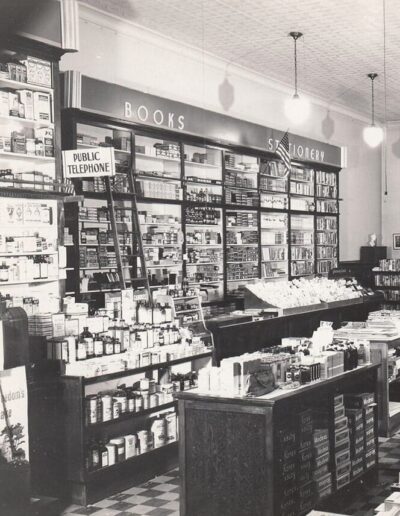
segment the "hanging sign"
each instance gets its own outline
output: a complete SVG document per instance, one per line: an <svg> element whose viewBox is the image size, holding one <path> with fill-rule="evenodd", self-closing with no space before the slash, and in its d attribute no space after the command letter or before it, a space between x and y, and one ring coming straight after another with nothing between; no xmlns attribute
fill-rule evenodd
<svg viewBox="0 0 400 516"><path fill-rule="evenodd" d="M0 371L0 462L16 464L29 460L28 419L28 405L27 384L25 366Z"/></svg>
<svg viewBox="0 0 400 516"><path fill-rule="evenodd" d="M71 150L63 151L63 163L64 177L71 179L75 178L112 176L115 175L115 166L114 147L94 147L78 150Z"/></svg>

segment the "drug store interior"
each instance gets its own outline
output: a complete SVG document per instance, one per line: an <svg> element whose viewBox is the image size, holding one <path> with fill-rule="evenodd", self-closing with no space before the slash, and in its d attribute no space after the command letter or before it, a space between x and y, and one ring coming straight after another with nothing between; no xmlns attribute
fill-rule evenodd
<svg viewBox="0 0 400 516"><path fill-rule="evenodd" d="M344 0L325 4L311 0L184 0L3 0L0 30L0 514L6 516L140 515L161 516L205 516L400 515L400 218L400 114L399 63L400 13L394 0Z"/></svg>

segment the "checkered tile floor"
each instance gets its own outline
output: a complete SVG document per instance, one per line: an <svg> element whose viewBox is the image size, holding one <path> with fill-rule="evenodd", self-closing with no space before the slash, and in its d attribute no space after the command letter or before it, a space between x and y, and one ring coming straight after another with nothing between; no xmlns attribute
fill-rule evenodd
<svg viewBox="0 0 400 516"><path fill-rule="evenodd" d="M133 487L109 498L100 501L87 507L83 507L75 505L69 506L61 515L66 516L88 515L101 516L129 516L136 515L159 516L179 516L179 470L177 469L162 476L157 477L146 483L138 487Z"/></svg>
<svg viewBox="0 0 400 516"><path fill-rule="evenodd" d="M87 507L83 507L75 505L70 506L63 512L63 516L91 515L98 516L131 516L135 515L164 516L179 516L179 470L176 469L152 480L138 487L134 487ZM357 516L374 516L374 510L391 492L390 485L397 480L400 469L400 433L390 438L380 438L379 455L379 473L378 480L363 483L357 490L342 494L337 501L337 505L329 508L333 512Z"/></svg>

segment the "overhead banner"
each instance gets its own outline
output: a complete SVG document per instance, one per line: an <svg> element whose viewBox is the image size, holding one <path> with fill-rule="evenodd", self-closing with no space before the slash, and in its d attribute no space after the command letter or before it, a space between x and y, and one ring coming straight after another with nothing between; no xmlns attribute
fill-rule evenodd
<svg viewBox="0 0 400 516"><path fill-rule="evenodd" d="M16 463L24 461L29 461L28 408L28 399L26 373L25 366L21 367L0 371L0 462L12 463Z"/></svg>
<svg viewBox="0 0 400 516"><path fill-rule="evenodd" d="M63 151L63 165L64 177L71 179L75 178L112 176L115 175L115 166L114 147L95 147L78 150L71 150Z"/></svg>
<svg viewBox="0 0 400 516"><path fill-rule="evenodd" d="M236 145L269 152L274 152L284 132L190 105L153 95L85 76L73 71L64 72L64 107L81 109L84 111L99 114L132 123L169 130L179 133L201 137L216 143ZM289 133L290 151L292 159L329 165L339 168L343 167L342 148L337 146Z"/></svg>

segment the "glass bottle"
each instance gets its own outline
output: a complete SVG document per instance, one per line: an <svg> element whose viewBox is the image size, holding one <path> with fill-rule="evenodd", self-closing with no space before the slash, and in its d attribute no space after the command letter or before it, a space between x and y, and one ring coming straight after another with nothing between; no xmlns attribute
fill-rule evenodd
<svg viewBox="0 0 400 516"><path fill-rule="evenodd" d="M85 345L86 349L86 357L91 359L94 355L94 344L93 335L89 332L88 327L84 327L84 329L82 333L81 334L81 338L83 341Z"/></svg>

